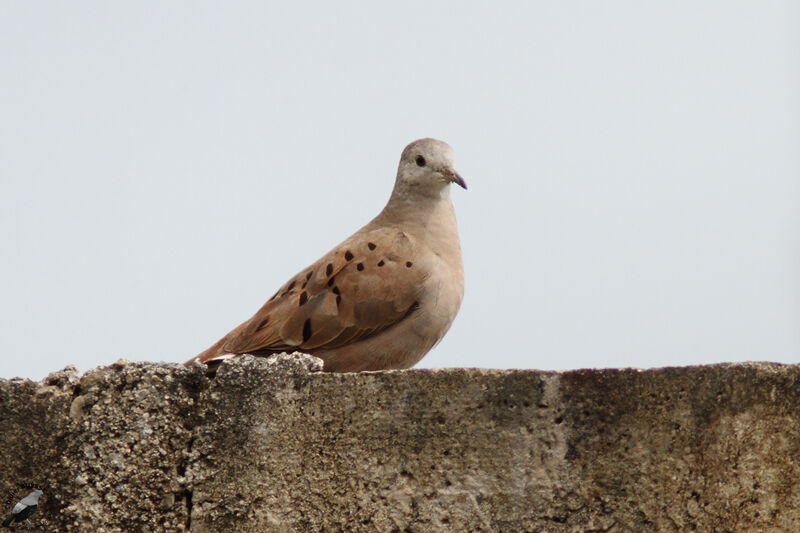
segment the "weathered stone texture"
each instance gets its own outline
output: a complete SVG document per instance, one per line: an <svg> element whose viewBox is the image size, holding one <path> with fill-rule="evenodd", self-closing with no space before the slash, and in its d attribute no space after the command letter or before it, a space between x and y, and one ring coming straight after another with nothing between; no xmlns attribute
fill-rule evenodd
<svg viewBox="0 0 800 533"><path fill-rule="evenodd" d="M62 370L38 384L20 380L0 381L0 495L24 496L23 484L42 486L45 492L33 522L42 531L565 531L790 531L800 529L800 372L797 366L747 364L649 370L591 370L560 373L455 369L336 374L318 373L319 361L308 356L286 355L270 359L243 357L222 365L212 380L198 367L124 362L77 376L73 369Z"/></svg>

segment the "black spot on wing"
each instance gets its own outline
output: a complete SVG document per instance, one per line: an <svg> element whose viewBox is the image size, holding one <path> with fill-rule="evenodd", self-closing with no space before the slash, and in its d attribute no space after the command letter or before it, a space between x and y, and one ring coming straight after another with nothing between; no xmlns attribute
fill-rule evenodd
<svg viewBox="0 0 800 533"><path fill-rule="evenodd" d="M405 314L404 317L405 318L412 314L414 311L418 310L420 306L418 301L415 301L408 309Z"/></svg>
<svg viewBox="0 0 800 533"><path fill-rule="evenodd" d="M336 300L337 308L338 308L341 302L341 296L339 288L334 286L332 290L333 293L336 294Z"/></svg>

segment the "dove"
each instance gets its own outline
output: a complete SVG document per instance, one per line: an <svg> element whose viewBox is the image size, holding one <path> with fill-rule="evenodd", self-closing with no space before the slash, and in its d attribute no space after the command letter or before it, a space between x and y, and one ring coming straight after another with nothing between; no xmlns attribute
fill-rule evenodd
<svg viewBox="0 0 800 533"><path fill-rule="evenodd" d="M299 351L322 358L324 371L343 372L410 368L442 339L450 327L460 307L464 291L463 264L455 214L450 195L450 185L454 183L466 190L466 183L454 168L454 150L446 143L430 137L411 142L402 152L393 190L385 207L374 219L284 284L256 313L209 348L184 364L190 367L195 361L211 365L239 354L263 356L284 352Z"/></svg>

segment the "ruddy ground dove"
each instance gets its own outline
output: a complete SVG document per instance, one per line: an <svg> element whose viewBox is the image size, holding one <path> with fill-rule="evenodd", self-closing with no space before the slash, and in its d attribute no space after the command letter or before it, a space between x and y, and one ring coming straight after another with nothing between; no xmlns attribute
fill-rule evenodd
<svg viewBox="0 0 800 533"><path fill-rule="evenodd" d="M282 287L249 319L237 327L208 349L185 363L188 367L195 361L208 364L239 354L267 355L288 351L299 351L315 355L324 361L324 370L342 372L410 368L441 340L453 322L463 297L464 281L461 252L454 210L450 198L450 184L455 183L466 189L465 182L454 169L454 152L447 143L428 138L412 142L402 152L394 188L388 203L377 217L310 266L302 270Z"/></svg>

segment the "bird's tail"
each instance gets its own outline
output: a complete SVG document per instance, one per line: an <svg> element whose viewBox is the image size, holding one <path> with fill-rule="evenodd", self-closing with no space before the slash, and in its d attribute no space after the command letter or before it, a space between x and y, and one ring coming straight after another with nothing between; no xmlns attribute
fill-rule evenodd
<svg viewBox="0 0 800 533"><path fill-rule="evenodd" d="M4 527L6 527L10 525L13 519L13 515L11 515L3 521L1 525Z"/></svg>
<svg viewBox="0 0 800 533"><path fill-rule="evenodd" d="M233 356L234 354L226 353L222 346L228 341L228 336L225 336L216 343L206 350L188 360L183 365L187 367L191 367L195 361L206 364L212 361L220 361Z"/></svg>

